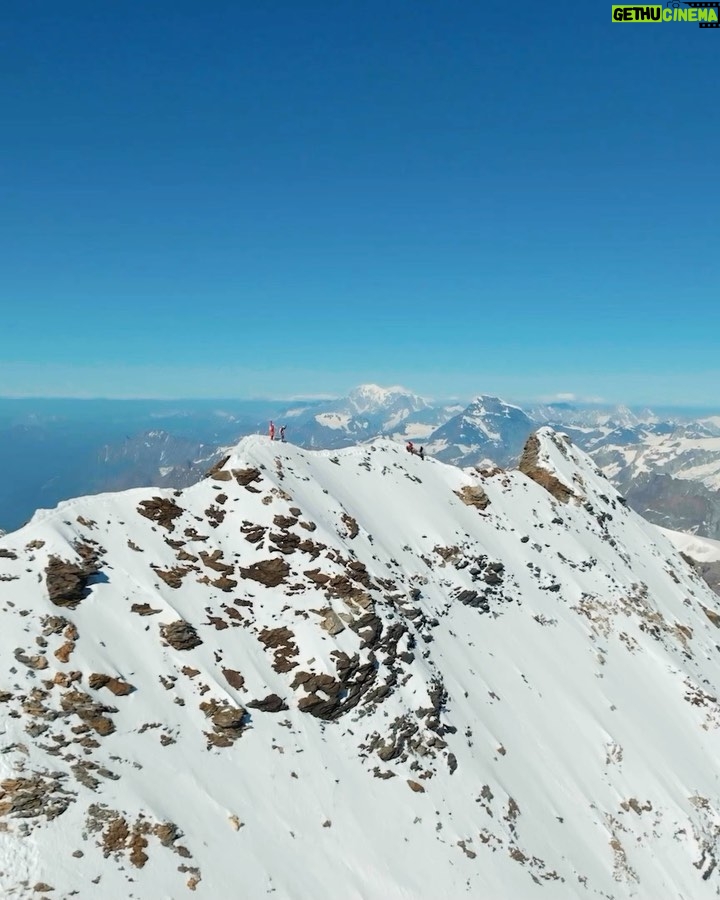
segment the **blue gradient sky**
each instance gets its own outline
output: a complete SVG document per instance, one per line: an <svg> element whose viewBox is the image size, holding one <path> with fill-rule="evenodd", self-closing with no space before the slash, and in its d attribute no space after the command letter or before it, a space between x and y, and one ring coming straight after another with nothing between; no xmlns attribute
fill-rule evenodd
<svg viewBox="0 0 720 900"><path fill-rule="evenodd" d="M633 403L714 403L718 384L720 135L716 98L720 32L682 24L612 25L609 3L336 2L85 2L31 4L7 0L0 11L0 291L0 395L247 396L340 393L358 381L400 382L429 395L467 395L484 390L524 398L565 392Z"/></svg>

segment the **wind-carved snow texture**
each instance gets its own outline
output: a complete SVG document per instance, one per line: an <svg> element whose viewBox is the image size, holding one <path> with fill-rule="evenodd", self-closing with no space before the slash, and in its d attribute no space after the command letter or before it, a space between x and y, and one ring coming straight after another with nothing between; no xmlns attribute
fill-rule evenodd
<svg viewBox="0 0 720 900"><path fill-rule="evenodd" d="M720 604L665 537L629 509L592 462L564 437L544 428L526 447L521 471L459 469L412 455L389 441L339 451L307 452L258 437L245 439L198 484L183 491L137 490L65 502L0 541L0 888L3 897L200 897L375 898L699 898L719 895Z"/></svg>

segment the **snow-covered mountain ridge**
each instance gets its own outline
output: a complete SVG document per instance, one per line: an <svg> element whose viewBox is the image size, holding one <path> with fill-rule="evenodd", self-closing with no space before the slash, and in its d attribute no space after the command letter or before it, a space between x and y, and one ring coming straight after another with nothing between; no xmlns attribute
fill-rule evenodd
<svg viewBox="0 0 720 900"><path fill-rule="evenodd" d="M518 472L463 470L411 455L389 440L338 451L309 452L256 437L246 439L201 483L181 491L142 489L68 501L0 540L0 891L7 897L213 897L354 898L713 897L718 890L720 716L717 632L720 602L660 533L630 510L587 456L547 428L528 442Z"/></svg>

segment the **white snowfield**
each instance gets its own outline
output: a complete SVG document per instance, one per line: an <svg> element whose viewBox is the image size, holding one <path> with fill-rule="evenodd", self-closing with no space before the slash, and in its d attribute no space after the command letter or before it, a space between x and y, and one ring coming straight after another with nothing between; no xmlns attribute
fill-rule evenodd
<svg viewBox="0 0 720 900"><path fill-rule="evenodd" d="M296 900L401 900L562 898L717 898L720 839L720 602L657 529L629 510L587 456L548 429L541 429L533 479L517 471L480 474L410 455L390 440L336 452L307 452L260 437L245 438L216 473L183 492L143 489L74 500L37 514L25 528L0 539L0 896L10 898L292 898Z"/></svg>
<svg viewBox="0 0 720 900"><path fill-rule="evenodd" d="M720 541L686 533L674 531L657 526L660 532L666 536L677 549L700 562L711 562L720 561Z"/></svg>
<svg viewBox="0 0 720 900"><path fill-rule="evenodd" d="M694 438L660 435L647 435L642 443L625 447L619 446L614 447L618 459L606 466L603 470L608 477L614 477L625 467L629 467L632 476L636 477L649 473L666 474L678 479L700 482L711 490L720 490L720 437L698 437ZM713 422L710 418L703 423Z"/></svg>

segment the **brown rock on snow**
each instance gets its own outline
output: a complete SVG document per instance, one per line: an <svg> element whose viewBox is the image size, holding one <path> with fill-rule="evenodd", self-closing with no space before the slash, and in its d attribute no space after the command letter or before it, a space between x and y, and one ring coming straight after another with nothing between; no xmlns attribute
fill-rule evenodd
<svg viewBox="0 0 720 900"><path fill-rule="evenodd" d="M318 585L324 585L330 580L330 576L320 571L320 569L315 569L311 570L307 570L303 573L309 580Z"/></svg>
<svg viewBox="0 0 720 900"><path fill-rule="evenodd" d="M554 474L538 465L540 442L536 434L531 434L527 440L518 467L519 471L548 491L556 499L563 503L567 503L572 498L576 496L572 490L561 482Z"/></svg>
<svg viewBox="0 0 720 900"><path fill-rule="evenodd" d="M459 491L453 492L467 505L481 510L485 510L490 503L489 499L483 488L477 485L466 485Z"/></svg>
<svg viewBox="0 0 720 900"><path fill-rule="evenodd" d="M136 690L132 685L120 679L104 674L94 673L89 676L88 682L90 689L96 690L106 686L115 696L125 696Z"/></svg>
<svg viewBox="0 0 720 900"><path fill-rule="evenodd" d="M9 815L15 818L29 819L44 816L49 820L53 819L65 812L76 797L62 787L61 779L66 776L47 777L33 772L24 777L11 778L0 781L0 816Z"/></svg>
<svg viewBox="0 0 720 900"><path fill-rule="evenodd" d="M224 554L222 550L217 549L210 553L203 551L199 551L199 556L204 566L225 575L231 575L234 571L234 565L222 562Z"/></svg>
<svg viewBox="0 0 720 900"><path fill-rule="evenodd" d="M165 570L152 565L151 567L160 578L170 587L174 589L179 589L182 585L182 580L191 570L187 567L178 566Z"/></svg>
<svg viewBox="0 0 720 900"><path fill-rule="evenodd" d="M46 657L42 655L28 656L21 648L17 648L14 653L14 656L17 661L31 669L40 670L46 669L48 666L48 662Z"/></svg>
<svg viewBox="0 0 720 900"><path fill-rule="evenodd" d="M245 540L251 543L257 543L261 542L267 529L265 527L258 525L249 525L241 528L241 532L245 533Z"/></svg>
<svg viewBox="0 0 720 900"><path fill-rule="evenodd" d="M260 700L255 700L247 704L248 708L256 709L264 712L275 713L288 710L288 707L284 700L276 694L271 694Z"/></svg>
<svg viewBox="0 0 720 900"><path fill-rule="evenodd" d="M296 674L290 686L294 689L301 687L308 693L298 701L298 708L302 711L324 720L336 720L355 707L373 684L376 677L376 670L372 662L361 664L357 655L351 658L337 650L330 654L335 658L338 678L326 673L315 674L301 671Z"/></svg>
<svg viewBox="0 0 720 900"><path fill-rule="evenodd" d="M117 709L97 702L89 695L79 690L70 690L61 696L61 706L64 711L75 714L101 736L107 736L115 731L114 722L104 714L117 712Z"/></svg>
<svg viewBox="0 0 720 900"><path fill-rule="evenodd" d="M153 609L148 603L140 604L135 603L131 607L131 611L139 615L144 616L159 614L162 611L159 609Z"/></svg>
<svg viewBox="0 0 720 900"><path fill-rule="evenodd" d="M343 523L347 529L347 537L354 539L359 533L359 527L357 521L353 517L346 513L344 513L341 517Z"/></svg>
<svg viewBox="0 0 720 900"><path fill-rule="evenodd" d="M159 497L155 496L150 500L141 501L137 509L138 513L170 531L174 531L174 525L173 520L183 514L183 509L178 506L172 499Z"/></svg>
<svg viewBox="0 0 720 900"><path fill-rule="evenodd" d="M273 668L279 673L288 672L298 665L293 659L298 653L298 649L294 639L294 635L286 626L270 629L265 627L258 636L260 640L268 650L274 650L274 659Z"/></svg>
<svg viewBox="0 0 720 900"><path fill-rule="evenodd" d="M189 623L184 620L178 620L171 623L160 625L160 632L165 641L177 650L189 650L203 643L202 639L198 635L196 629Z"/></svg>
<svg viewBox="0 0 720 900"><path fill-rule="evenodd" d="M240 572L243 577L254 580L269 587L274 587L284 582L290 570L289 565L283 560L279 558L272 558L255 563L246 568L241 568Z"/></svg>
<svg viewBox="0 0 720 900"><path fill-rule="evenodd" d="M285 530L291 527L297 523L297 517L289 517L278 514L273 517L273 524L277 527Z"/></svg>
<svg viewBox="0 0 720 900"><path fill-rule="evenodd" d="M89 593L88 585L89 579L99 571L99 565L96 559L88 558L80 564L67 561L53 555L49 559L45 570L46 584L50 601L56 606L74 609Z"/></svg>
<svg viewBox="0 0 720 900"><path fill-rule="evenodd" d="M326 608L315 612L323 617L320 623L321 627L332 636L334 636L342 632L346 627L336 612L330 608Z"/></svg>
<svg viewBox="0 0 720 900"><path fill-rule="evenodd" d="M232 474L240 486L246 487L254 482L258 481L262 478L260 471L255 468L250 468L246 469L233 469Z"/></svg>
<svg viewBox="0 0 720 900"><path fill-rule="evenodd" d="M269 536L269 540L274 546L278 550L283 554L290 555L299 547L301 540L299 536L290 532L272 533L272 531Z"/></svg>
<svg viewBox="0 0 720 900"><path fill-rule="evenodd" d="M208 719L212 720L213 732L206 734L210 742L209 746L227 747L240 737L245 727L244 722L246 714L245 708L233 706L224 701L211 700L200 704L200 708Z"/></svg>
<svg viewBox="0 0 720 900"><path fill-rule="evenodd" d="M69 660L72 653L75 648L75 641L66 641L54 652L54 656L62 663L67 663Z"/></svg>
<svg viewBox="0 0 720 900"><path fill-rule="evenodd" d="M230 480L232 476L231 472L224 470L224 467L230 458L230 455L228 454L216 462L205 474L205 478L212 478L216 480L225 481Z"/></svg>
<svg viewBox="0 0 720 900"><path fill-rule="evenodd" d="M223 668L222 671L224 676L230 685L232 687L239 690L243 688L245 680L241 673L235 670L227 668Z"/></svg>

